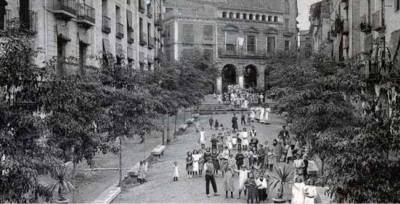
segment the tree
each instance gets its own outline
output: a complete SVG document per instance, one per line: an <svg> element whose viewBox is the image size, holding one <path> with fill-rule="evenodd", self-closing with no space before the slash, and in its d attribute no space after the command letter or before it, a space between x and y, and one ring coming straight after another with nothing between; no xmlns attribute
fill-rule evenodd
<svg viewBox="0 0 400 204"><path fill-rule="evenodd" d="M36 202L40 196L49 198L51 195L39 181L38 176L43 173L48 171L57 159L52 155L56 150L42 144L42 128L43 122L37 113L41 106L40 98L43 93L41 89L42 77L45 73L45 69L40 68L33 63L33 59L37 53L30 45L30 40L26 33L22 33L16 30L0 33L2 40L0 43L1 54L0 55L0 116L0 157L1 161L0 166L0 202Z"/></svg>

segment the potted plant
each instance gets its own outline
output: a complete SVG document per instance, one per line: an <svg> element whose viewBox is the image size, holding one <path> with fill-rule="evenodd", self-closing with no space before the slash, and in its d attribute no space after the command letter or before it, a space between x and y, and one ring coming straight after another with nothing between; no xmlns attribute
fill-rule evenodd
<svg viewBox="0 0 400 204"><path fill-rule="evenodd" d="M292 179L292 175L293 173L286 165L284 166L279 168L275 168L275 175L272 175L273 181L271 185L272 185L273 189L276 189L277 191L277 197L275 198L273 198L274 203L285 203L286 201L287 200L283 199L284 191L284 186L289 183Z"/></svg>
<svg viewBox="0 0 400 204"><path fill-rule="evenodd" d="M55 168L54 177L56 180L56 182L52 184L48 187L50 192L52 193L56 192L57 194L57 198L56 202L59 203L67 203L70 201L65 197L67 193L71 192L74 188L71 182L67 181L68 173L68 167L67 169L65 165L61 165Z"/></svg>

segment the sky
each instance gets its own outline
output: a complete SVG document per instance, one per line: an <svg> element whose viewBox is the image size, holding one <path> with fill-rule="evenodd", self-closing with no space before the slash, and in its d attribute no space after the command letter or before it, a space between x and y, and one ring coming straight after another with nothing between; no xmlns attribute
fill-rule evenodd
<svg viewBox="0 0 400 204"><path fill-rule="evenodd" d="M300 30L308 30L310 24L308 19L309 17L309 13L310 5L316 2L320 1L321 0L297 0L298 2L298 6L299 14L298 19L299 25L298 25Z"/></svg>

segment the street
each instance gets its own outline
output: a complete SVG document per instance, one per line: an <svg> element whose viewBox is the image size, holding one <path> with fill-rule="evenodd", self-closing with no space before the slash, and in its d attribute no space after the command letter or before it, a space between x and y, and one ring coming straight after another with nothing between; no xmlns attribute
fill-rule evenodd
<svg viewBox="0 0 400 204"><path fill-rule="evenodd" d="M157 203L168 202L186 203L189 202L202 203L207 202L216 203L227 202L238 203L246 202L246 197L242 195L239 201L237 190L234 194L234 199L225 199L225 193L223 189L223 179L220 173L216 178L218 191L221 195L217 197L213 197L207 198L205 191L205 181L204 176L200 178L195 176L191 179L186 178L185 164L186 152L199 148L198 139L198 135L193 128L190 128L186 134L179 136L172 144L168 146L163 156L156 162L152 165L148 173L148 182L138 186L122 190L122 193L112 202L117 203L129 203L133 202L140 203L159 202ZM263 143L267 140L270 144L277 135L283 123L279 116L271 114L271 124L267 125L263 125L258 123L253 123L258 133L258 139ZM214 116L226 127L231 127L231 122L232 113ZM180 171L180 177L178 182L173 182L173 162L177 160ZM206 128L206 135L210 136L210 132L208 124L208 116L200 116L200 125ZM235 182L237 182L238 177L235 175ZM269 202L272 200L269 192ZM244 126L239 126L240 130Z"/></svg>

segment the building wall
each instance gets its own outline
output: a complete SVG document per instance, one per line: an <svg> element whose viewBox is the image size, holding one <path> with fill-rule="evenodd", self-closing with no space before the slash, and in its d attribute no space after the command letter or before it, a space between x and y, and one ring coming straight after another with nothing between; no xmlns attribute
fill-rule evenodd
<svg viewBox="0 0 400 204"><path fill-rule="evenodd" d="M86 0L84 2L95 9L95 22L93 26L85 28L79 25L76 16L68 20L59 17L54 13L56 0L30 0L30 10L37 12L36 25L37 33L32 36L34 46L42 50L37 59L37 63L43 65L43 62L51 59L57 57L57 25L67 25L68 29L65 31L65 35L69 36L70 41L66 42L65 56L79 58L79 32L88 32L89 43L87 50L86 66L90 66L99 67L99 62L98 58L102 56L103 50L103 39L108 39L110 43L110 51L114 56L118 53L116 44L122 45L123 63L127 63L127 53L128 47L132 49L134 61L133 68L139 68L139 52L143 52L145 57L145 62L147 65L148 59L154 60L155 50L161 47L161 42L156 43L154 50L147 47L139 46L139 17L143 18L146 25L144 28L147 33L147 22L150 22L153 34L151 35L159 39L161 37L160 32L155 29L154 22L159 12L156 8L161 4L161 0L151 0L153 17L149 18L147 15L147 9L143 14L138 11L139 0L130 0L129 6L127 0L107 0L107 15L111 20L110 24L111 32L108 34L102 31L103 15L102 0ZM134 29L134 43L130 45L127 41L127 20L126 11L129 10L132 12L132 26ZM122 39L116 38L116 6L120 6L120 22L123 26L123 31L124 35ZM19 17L18 6L18 1L14 1L8 0L8 5L6 8L9 12L9 18ZM75 66L68 66L73 71L78 68ZM77 0L78 3L82 3L84 0Z"/></svg>

